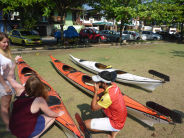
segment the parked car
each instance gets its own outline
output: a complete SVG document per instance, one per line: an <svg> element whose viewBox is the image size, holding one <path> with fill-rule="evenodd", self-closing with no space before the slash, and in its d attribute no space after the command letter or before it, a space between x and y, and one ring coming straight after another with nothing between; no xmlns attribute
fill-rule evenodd
<svg viewBox="0 0 184 138"><path fill-rule="evenodd" d="M100 31L100 33L101 34L107 37L107 41L112 42L118 42L120 38L120 36L116 31L110 30L104 30Z"/></svg>
<svg viewBox="0 0 184 138"><path fill-rule="evenodd" d="M100 34L100 30L99 32L98 30L89 28L84 28L86 29L81 29L80 33L79 34L80 41L83 42L87 43L90 42L106 42L107 41L107 37L104 35Z"/></svg>
<svg viewBox="0 0 184 138"><path fill-rule="evenodd" d="M160 31L162 32L157 32L157 34L161 35L163 40L166 40L173 39L173 37L170 33L169 35L169 32L165 31Z"/></svg>
<svg viewBox="0 0 184 138"><path fill-rule="evenodd" d="M140 34L134 31L127 31L127 30L122 33L124 34L130 34L129 39L130 40L140 40L141 38Z"/></svg>
<svg viewBox="0 0 184 138"><path fill-rule="evenodd" d="M20 29L12 29L14 30L10 31L9 35L9 39L11 43L14 43L24 45L38 45L42 44L42 41L40 35L37 34L37 32L36 34L34 30Z"/></svg>
<svg viewBox="0 0 184 138"><path fill-rule="evenodd" d="M161 40L162 38L162 36L158 34L154 33L151 31L142 31L142 32L141 36L142 40Z"/></svg>
<svg viewBox="0 0 184 138"><path fill-rule="evenodd" d="M133 35L131 34L125 34L123 31L122 34L122 40L133 40ZM120 37L120 32L118 32L117 33Z"/></svg>
<svg viewBox="0 0 184 138"><path fill-rule="evenodd" d="M177 33L177 29L175 28L169 28L169 34L176 34Z"/></svg>

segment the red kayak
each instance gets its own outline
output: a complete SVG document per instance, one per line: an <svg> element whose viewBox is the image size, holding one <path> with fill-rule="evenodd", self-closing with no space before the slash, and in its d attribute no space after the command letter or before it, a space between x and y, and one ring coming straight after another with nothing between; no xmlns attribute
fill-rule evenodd
<svg viewBox="0 0 184 138"><path fill-rule="evenodd" d="M55 122L65 131L65 133L68 137L83 138L82 134L81 133L76 125L72 119L63 102L61 98L57 93L36 71L34 71L22 58L18 60L18 75L21 83L24 84L30 76L32 73L36 74L45 85L48 91L49 98L48 103L49 107L52 111L57 112L64 111L64 114L62 116L58 117L57 117Z"/></svg>
<svg viewBox="0 0 184 138"><path fill-rule="evenodd" d="M161 107L164 107L159 105L153 102L147 102L147 105L145 106L131 98L124 94L123 95L128 113L129 114L133 116L139 120L150 126L152 126L156 123L158 123L173 124L174 122L173 115L170 115L174 113L174 112L168 109L166 113L166 110L162 112ZM53 65L58 72L65 78L73 84L80 88L85 92L91 95L95 94L94 93L94 83L89 75L83 73L65 64L51 56L50 56ZM98 94L102 93L103 91L101 88L98 92ZM148 106L149 106L152 108L147 107ZM158 112L157 110L158 108Z"/></svg>

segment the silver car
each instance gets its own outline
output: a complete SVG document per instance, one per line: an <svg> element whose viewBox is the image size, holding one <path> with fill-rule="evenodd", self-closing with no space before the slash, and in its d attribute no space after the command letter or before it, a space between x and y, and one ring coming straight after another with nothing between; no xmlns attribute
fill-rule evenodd
<svg viewBox="0 0 184 138"><path fill-rule="evenodd" d="M127 30L122 33L125 34L129 35L129 40L140 40L141 39L140 34L134 31L127 31Z"/></svg>
<svg viewBox="0 0 184 138"><path fill-rule="evenodd" d="M141 36L142 40L162 40L162 36L158 34L154 33L151 31L142 31L142 32Z"/></svg>

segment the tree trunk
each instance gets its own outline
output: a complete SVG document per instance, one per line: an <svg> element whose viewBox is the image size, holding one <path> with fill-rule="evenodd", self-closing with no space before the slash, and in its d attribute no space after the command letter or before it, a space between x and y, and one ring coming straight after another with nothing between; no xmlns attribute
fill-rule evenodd
<svg viewBox="0 0 184 138"><path fill-rule="evenodd" d="M65 23L65 13L63 12L62 11L60 15L61 15L60 27L61 29L61 45L64 45L64 32L63 28Z"/></svg>
<svg viewBox="0 0 184 138"><path fill-rule="evenodd" d="M4 31L7 35L7 20L5 18L4 23Z"/></svg>
<svg viewBox="0 0 184 138"><path fill-rule="evenodd" d="M8 18L6 13L5 15L3 12L3 19L4 29L4 33L7 33L7 22Z"/></svg>
<svg viewBox="0 0 184 138"><path fill-rule="evenodd" d="M184 23L181 23L181 34L180 38L181 36L180 40L181 44L183 41L183 34L184 32L183 27Z"/></svg>
<svg viewBox="0 0 184 138"><path fill-rule="evenodd" d="M120 44L122 44L122 30L123 26L124 22L123 24L123 19L121 19L120 32Z"/></svg>
<svg viewBox="0 0 184 138"><path fill-rule="evenodd" d="M120 32L120 44L121 44L123 43L121 42L126 43L126 42L127 41L122 39L122 34L124 30L124 23L125 23L123 19L121 19Z"/></svg>

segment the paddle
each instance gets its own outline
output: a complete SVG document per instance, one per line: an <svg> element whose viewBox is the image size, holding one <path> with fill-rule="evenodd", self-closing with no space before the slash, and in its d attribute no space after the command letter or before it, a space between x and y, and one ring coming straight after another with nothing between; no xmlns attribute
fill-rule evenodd
<svg viewBox="0 0 184 138"><path fill-rule="evenodd" d="M151 74L163 79L165 80L163 81L170 81L170 77L162 73L158 72L154 70L149 70L148 72Z"/></svg>
<svg viewBox="0 0 184 138"><path fill-rule="evenodd" d="M182 118L180 114L173 111L161 105L159 105L159 104L152 101L148 101L147 103L146 101L146 106L150 107L151 109L155 110L164 115L167 116L171 117L172 121L175 123L182 123Z"/></svg>
<svg viewBox="0 0 184 138"><path fill-rule="evenodd" d="M78 113L77 114L76 112L75 117L79 125L80 129L83 133L85 136L85 138L92 138L90 133L86 127L82 119Z"/></svg>

